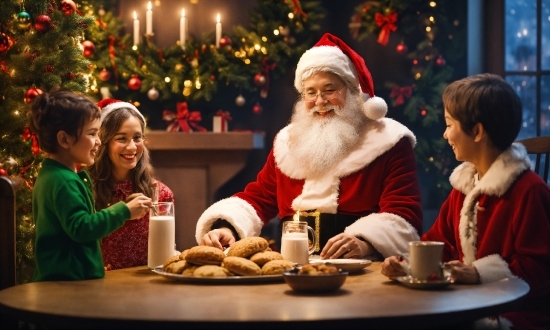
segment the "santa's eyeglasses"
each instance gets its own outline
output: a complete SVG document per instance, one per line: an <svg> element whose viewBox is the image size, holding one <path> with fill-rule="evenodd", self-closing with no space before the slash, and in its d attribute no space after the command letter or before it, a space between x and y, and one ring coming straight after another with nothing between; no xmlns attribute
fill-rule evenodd
<svg viewBox="0 0 550 330"><path fill-rule="evenodd" d="M346 85L342 85L338 90L330 88L326 90L321 92L317 92L309 91L302 93L302 97L304 101L310 103L314 103L316 102L318 97L320 96L323 100L327 102L332 100L338 97L340 92L345 86Z"/></svg>

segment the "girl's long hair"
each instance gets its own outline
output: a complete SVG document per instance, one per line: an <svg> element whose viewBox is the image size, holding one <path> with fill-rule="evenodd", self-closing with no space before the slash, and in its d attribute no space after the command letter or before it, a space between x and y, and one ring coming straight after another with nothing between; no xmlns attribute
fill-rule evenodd
<svg viewBox="0 0 550 330"><path fill-rule="evenodd" d="M99 136L102 142L99 148L97 158L94 164L88 169L93 182L93 188L96 205L95 206L97 210L105 208L112 202L115 180L113 176L112 165L109 156L109 144L119 130L124 121L132 116L138 119L141 125L142 133L144 132L145 124L142 117L132 109L128 108L120 108L113 111L104 118L99 132ZM130 171L130 180L132 184L133 193L142 193L151 198L156 199L157 192L154 183L154 171L150 161L148 149L144 146L142 155L138 161L135 168Z"/></svg>

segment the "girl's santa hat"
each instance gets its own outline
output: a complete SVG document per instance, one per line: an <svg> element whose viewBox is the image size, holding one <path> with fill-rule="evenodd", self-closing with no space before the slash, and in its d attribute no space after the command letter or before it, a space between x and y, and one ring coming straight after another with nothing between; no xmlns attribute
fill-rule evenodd
<svg viewBox="0 0 550 330"><path fill-rule="evenodd" d="M363 111L368 118L375 120L382 118L387 114L387 104L382 98L374 96L374 89L371 75L362 57L353 50L339 38L327 32L313 47L304 53L298 62L295 77L295 88L301 93L303 90L302 77L304 72L309 69L314 68L321 69L325 68L336 73L344 80L360 88L366 101L363 105Z"/></svg>
<svg viewBox="0 0 550 330"><path fill-rule="evenodd" d="M122 108L128 108L134 110L143 120L146 125L146 121L144 117L140 112L133 104L119 100L109 98L105 98L98 102L97 104L101 111L101 115L100 122L103 122L107 115L113 111Z"/></svg>

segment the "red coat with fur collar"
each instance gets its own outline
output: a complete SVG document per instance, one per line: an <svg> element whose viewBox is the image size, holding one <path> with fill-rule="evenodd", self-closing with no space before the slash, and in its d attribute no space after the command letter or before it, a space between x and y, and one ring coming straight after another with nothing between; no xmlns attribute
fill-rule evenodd
<svg viewBox="0 0 550 330"><path fill-rule="evenodd" d="M201 237L208 232L216 219L224 219L233 225L240 237L257 236L264 225L277 215L281 218L295 214L297 210L308 210L315 209L325 213L336 213L359 216L358 220L346 228L345 233L363 238L371 243L377 251L386 256L408 251L408 241L418 240L421 230L422 216L414 153L413 148L415 141L414 135L403 125L393 120L385 118L380 120L368 122L360 145L346 156L340 162L321 177L311 177L295 160L288 148L288 127L279 132L264 167L257 176L257 180L247 185L244 191L214 204L205 211L197 223L196 240L200 242Z"/></svg>
<svg viewBox="0 0 550 330"><path fill-rule="evenodd" d="M526 324L522 322L540 322L550 327L550 310L548 310L550 295L550 189L540 177L529 169L530 162L523 146L515 144L500 155L480 181L474 185L475 167L470 163L464 163L457 167L451 176L450 181L454 188L442 206L440 213L433 226L421 239L426 240L445 241L444 261L457 260L476 267L482 283L495 281L511 277L518 277L526 281L531 287L530 296L534 299L538 297L546 297L546 305L537 303L537 309L543 308L544 313L524 315L510 314L504 316L511 320L518 329L531 328L532 324Z"/></svg>

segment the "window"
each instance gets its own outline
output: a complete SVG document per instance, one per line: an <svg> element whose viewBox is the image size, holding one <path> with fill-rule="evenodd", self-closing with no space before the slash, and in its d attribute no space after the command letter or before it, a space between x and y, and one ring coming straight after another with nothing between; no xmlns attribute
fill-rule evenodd
<svg viewBox="0 0 550 330"><path fill-rule="evenodd" d="M523 103L523 124L518 139L543 135L550 135L550 4L550 0L505 0L504 9L504 47L503 62L504 66L502 75L515 89Z"/></svg>

